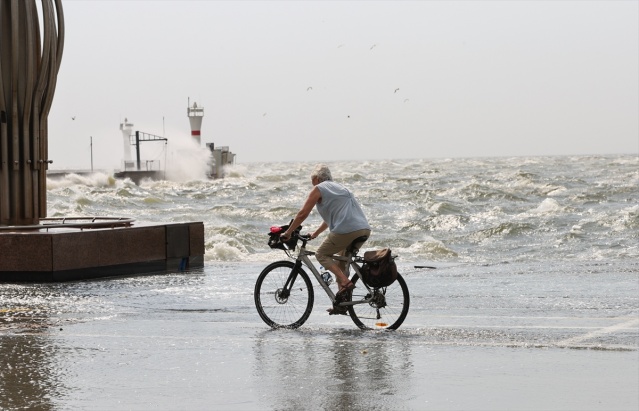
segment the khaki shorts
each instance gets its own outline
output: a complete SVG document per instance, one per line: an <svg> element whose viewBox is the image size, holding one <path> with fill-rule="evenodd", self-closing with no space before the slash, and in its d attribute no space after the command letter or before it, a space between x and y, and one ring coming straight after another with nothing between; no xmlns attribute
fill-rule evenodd
<svg viewBox="0 0 639 411"><path fill-rule="evenodd" d="M330 257L335 254L344 255L346 248L357 238L363 236L370 236L371 231L367 229L364 229L345 234L330 233L321 245L316 251L316 258L321 265L325 268L328 268L337 263L342 271L343 273L345 270L345 262L337 261L334 260Z"/></svg>

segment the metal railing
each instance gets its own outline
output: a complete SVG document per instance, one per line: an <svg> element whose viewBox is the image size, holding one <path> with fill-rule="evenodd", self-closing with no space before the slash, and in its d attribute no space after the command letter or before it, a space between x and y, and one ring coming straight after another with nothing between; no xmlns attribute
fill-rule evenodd
<svg viewBox="0 0 639 411"><path fill-rule="evenodd" d="M13 232L20 231L29 231L42 230L49 231L49 229L64 228L76 228L82 230L87 229L130 227L135 220L134 218L113 217L52 217L50 218L44 218L40 219L40 224L36 225L8 226L0 226L0 232L5 231L9 231Z"/></svg>

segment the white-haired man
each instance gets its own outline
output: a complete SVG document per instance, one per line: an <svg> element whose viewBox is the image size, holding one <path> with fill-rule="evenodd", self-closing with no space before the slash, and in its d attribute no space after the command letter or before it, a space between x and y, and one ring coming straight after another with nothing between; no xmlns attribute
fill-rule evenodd
<svg viewBox="0 0 639 411"><path fill-rule="evenodd" d="M336 296L338 301L342 300L355 286L343 272L343 266L330 257L335 254L343 254L347 247L357 238L370 236L371 229L361 207L352 192L340 184L333 181L330 170L326 165L320 164L315 169L311 175L311 181L314 186L303 205L288 228L281 236L284 241L290 238L292 232L303 223L315 206L323 220L322 224L311 234L311 239L315 238L328 228L330 232L328 236L316 251L316 258L321 265L335 275L339 290ZM328 310L330 314L346 314L346 308L336 306Z"/></svg>

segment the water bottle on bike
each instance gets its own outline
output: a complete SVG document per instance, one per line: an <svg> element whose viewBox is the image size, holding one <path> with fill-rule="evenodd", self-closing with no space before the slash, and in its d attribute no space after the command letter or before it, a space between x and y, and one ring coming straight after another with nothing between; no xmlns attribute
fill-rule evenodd
<svg viewBox="0 0 639 411"><path fill-rule="evenodd" d="M329 286L333 281L332 275L328 271L324 271L321 276L322 278L322 279L327 286ZM322 267L320 267L320 271L324 270L324 268Z"/></svg>

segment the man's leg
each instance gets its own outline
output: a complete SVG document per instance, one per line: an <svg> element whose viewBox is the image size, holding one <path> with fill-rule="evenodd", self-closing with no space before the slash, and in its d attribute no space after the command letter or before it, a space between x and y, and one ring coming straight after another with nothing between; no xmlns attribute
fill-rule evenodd
<svg viewBox="0 0 639 411"><path fill-rule="evenodd" d="M344 288L349 282L348 278L344 273L345 266L344 263L337 262L331 258L332 255L337 254L343 255L347 247L356 239L362 236L366 236L370 235L370 230L359 230L351 233L343 234L328 233L329 235L317 250L316 255L317 259L323 267L331 272L335 275L340 290Z"/></svg>

